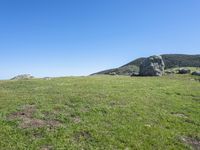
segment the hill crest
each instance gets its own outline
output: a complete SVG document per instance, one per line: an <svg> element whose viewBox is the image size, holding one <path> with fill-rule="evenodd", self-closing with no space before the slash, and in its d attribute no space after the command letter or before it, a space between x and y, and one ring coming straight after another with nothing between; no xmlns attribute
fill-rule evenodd
<svg viewBox="0 0 200 150"><path fill-rule="evenodd" d="M200 67L200 54L195 55L181 54L163 54L161 55L165 64L165 69L173 68L178 67ZM110 69L102 71L92 74L93 75L104 74L113 75L117 74L118 75L130 75L134 72L138 72L139 71L139 67L141 63L145 58L146 57L140 57L118 68Z"/></svg>

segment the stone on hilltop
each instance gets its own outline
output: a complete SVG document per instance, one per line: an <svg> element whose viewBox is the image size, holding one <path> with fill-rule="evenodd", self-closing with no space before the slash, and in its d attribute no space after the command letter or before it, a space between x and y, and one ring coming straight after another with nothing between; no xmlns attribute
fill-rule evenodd
<svg viewBox="0 0 200 150"><path fill-rule="evenodd" d="M23 75L19 75L12 78L11 80L19 80L30 79L35 78L29 74L21 74Z"/></svg>
<svg viewBox="0 0 200 150"><path fill-rule="evenodd" d="M142 76L162 76L164 73L164 69L165 65L161 56L151 56L147 58L141 63L140 68L140 70L139 75Z"/></svg>
<svg viewBox="0 0 200 150"><path fill-rule="evenodd" d="M192 72L192 75L195 75L200 76L200 71L196 71Z"/></svg>

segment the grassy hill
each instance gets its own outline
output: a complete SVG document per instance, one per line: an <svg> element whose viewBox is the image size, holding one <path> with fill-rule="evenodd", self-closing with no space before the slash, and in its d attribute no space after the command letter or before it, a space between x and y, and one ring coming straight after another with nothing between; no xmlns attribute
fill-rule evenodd
<svg viewBox="0 0 200 150"><path fill-rule="evenodd" d="M200 55L194 55L176 54L163 54L165 55L161 55L165 64L166 69L180 67L200 67ZM118 68L112 69L107 70L96 73L94 74L113 74L114 72L119 75L130 75L134 72L138 72L141 62L146 58L142 57L123 65L123 66Z"/></svg>
<svg viewBox="0 0 200 150"><path fill-rule="evenodd" d="M199 147L200 135L200 100L200 88L199 77L187 75L172 75L160 77L139 77L133 78L122 76L101 76L79 77L55 78L50 80L38 79L11 81L0 81L0 150L27 149L45 149L47 150L54 149L125 149L129 150L134 149L190 149Z"/></svg>
<svg viewBox="0 0 200 150"><path fill-rule="evenodd" d="M98 75L96 74L101 75L103 74L108 75L117 75L115 74L120 75L124 75L128 76L132 74L134 72L139 72L139 67L135 65L126 65L118 68L110 69L103 71L102 71L91 75Z"/></svg>

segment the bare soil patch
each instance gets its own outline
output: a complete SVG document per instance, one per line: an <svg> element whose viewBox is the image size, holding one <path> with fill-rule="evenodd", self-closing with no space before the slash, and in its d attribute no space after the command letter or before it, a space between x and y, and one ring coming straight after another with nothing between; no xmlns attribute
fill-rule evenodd
<svg viewBox="0 0 200 150"><path fill-rule="evenodd" d="M44 120L32 118L23 118L21 123L19 125L20 128L40 128L45 126L46 124Z"/></svg>
<svg viewBox="0 0 200 150"><path fill-rule="evenodd" d="M8 116L9 120L19 120L17 119L21 120L20 124L19 125L20 128L36 128L49 127L53 128L54 127L58 127L62 124L58 121L56 120L48 120L38 119L34 117L34 113L35 114L37 110L35 105L26 105L24 106L23 106L22 110L13 113Z"/></svg>
<svg viewBox="0 0 200 150"><path fill-rule="evenodd" d="M32 118L34 113L36 112L36 108L35 105L26 105L24 106L23 106L22 110L18 111L19 112L15 112L11 114L10 114L8 118L11 120L16 119L31 118Z"/></svg>

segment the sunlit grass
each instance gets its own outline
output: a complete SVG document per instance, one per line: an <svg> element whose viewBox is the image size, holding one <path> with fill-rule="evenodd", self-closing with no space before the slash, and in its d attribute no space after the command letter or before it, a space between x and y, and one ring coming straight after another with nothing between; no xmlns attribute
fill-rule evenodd
<svg viewBox="0 0 200 150"><path fill-rule="evenodd" d="M78 77L55 78L50 80L36 79L21 81L0 81L0 150L19 149L40 149L44 148L53 149L145 149L187 149L193 147L189 143L182 141L183 137L186 137L197 140L200 138L200 81L193 78L199 79L200 78L188 75L170 75L162 77L141 77L105 76ZM19 118L13 119L8 119L11 114L22 111L28 104L36 108L33 117L42 120L56 120L60 122L61 126L48 126L23 128L19 125L23 122Z"/></svg>

